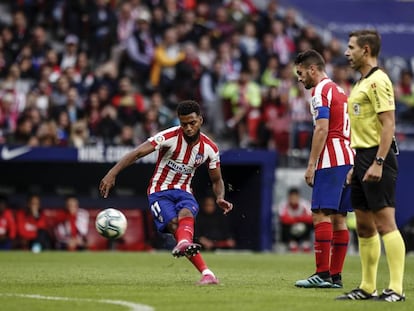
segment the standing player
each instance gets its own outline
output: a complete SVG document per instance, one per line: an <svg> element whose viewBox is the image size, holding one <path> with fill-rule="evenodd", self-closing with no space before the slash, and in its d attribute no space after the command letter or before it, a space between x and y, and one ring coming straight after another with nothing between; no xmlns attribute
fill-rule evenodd
<svg viewBox="0 0 414 311"><path fill-rule="evenodd" d="M350 204L350 190L347 184L347 174L352 169L354 155L350 145L350 128L347 110L347 97L342 89L326 76L325 63L321 55L314 50L309 50L299 54L295 60L296 70L299 82L303 83L306 89L312 89L311 110L314 120L314 129L311 149L305 176L306 183L313 188L312 199L312 214L315 238L314 247L316 266L316 273L306 279L297 281L294 286L308 288L342 288L341 274L347 250L349 239L349 233L346 223L346 213L352 210Z"/></svg>
<svg viewBox="0 0 414 311"><path fill-rule="evenodd" d="M362 275L360 286L336 299L359 300L373 299L390 302L404 301L403 282L405 259L405 245L395 220L395 192L398 167L396 156L397 151L393 139L395 128L395 107L393 87L389 77L378 66L378 60L381 44L380 36L376 30L360 30L350 33L346 55L352 68L361 73L361 78L355 85L349 97L352 134L352 146L356 149L355 165L352 177L351 187L352 191L351 198L356 217ZM388 287L378 297L376 289L377 271L381 253L381 245L380 236L384 245L389 271L390 278Z"/></svg>
<svg viewBox="0 0 414 311"><path fill-rule="evenodd" d="M203 285L219 283L213 272L207 266L199 252L201 245L193 243L194 225L194 220L199 210L199 206L192 193L191 182L196 169L205 161L208 165L210 178L212 182L212 189L216 198L216 202L225 214L232 210L233 204L224 199L225 189L221 173L219 151L216 145L206 136L199 131L203 122L198 103L191 100L179 102L177 109L180 125L163 131L150 138L135 149L124 156L106 175L100 183L100 193L106 199L110 190L115 184L115 179L119 172L139 159L157 150L159 151L156 167L148 188L148 197L151 210L157 229L161 232L171 232L175 237L178 243L171 252L174 257L187 257L203 276L198 284Z"/></svg>

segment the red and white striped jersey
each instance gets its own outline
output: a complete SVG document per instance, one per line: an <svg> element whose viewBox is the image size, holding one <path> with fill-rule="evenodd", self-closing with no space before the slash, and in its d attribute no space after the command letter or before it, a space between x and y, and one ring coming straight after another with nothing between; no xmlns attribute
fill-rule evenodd
<svg viewBox="0 0 414 311"><path fill-rule="evenodd" d="M350 125L349 116L347 110L347 97L342 88L326 77L316 85L312 91L311 110L315 121L318 113L318 108L323 107L329 107L329 125L328 134L325 146L320 155L318 160L317 169L320 169L350 164L354 164L354 152L350 145Z"/></svg>
<svg viewBox="0 0 414 311"><path fill-rule="evenodd" d="M191 186L191 182L197 167L206 162L209 169L216 169L220 164L219 150L215 143L204 134L200 132L200 138L198 143L193 146L189 146L184 137L184 133L179 125L160 132L147 140L159 151L155 170L147 190L148 194L170 189L180 189L192 193Z"/></svg>

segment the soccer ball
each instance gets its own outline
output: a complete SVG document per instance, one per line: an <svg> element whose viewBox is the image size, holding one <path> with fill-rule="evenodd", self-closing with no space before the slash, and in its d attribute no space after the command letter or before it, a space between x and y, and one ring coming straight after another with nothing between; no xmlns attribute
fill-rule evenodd
<svg viewBox="0 0 414 311"><path fill-rule="evenodd" d="M124 214L120 211L114 208L108 208L98 213L95 222L95 226L98 233L104 237L110 239L117 239L121 237L125 232L127 228L127 220Z"/></svg>

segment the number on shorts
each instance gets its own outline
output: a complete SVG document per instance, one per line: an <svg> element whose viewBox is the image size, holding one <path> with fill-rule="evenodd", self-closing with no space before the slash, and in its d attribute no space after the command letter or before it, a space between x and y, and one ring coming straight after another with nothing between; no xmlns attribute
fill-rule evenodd
<svg viewBox="0 0 414 311"><path fill-rule="evenodd" d="M161 213L161 209L159 205L158 201L154 202L151 206L151 209L152 213L156 219L157 218L161 223L163 220Z"/></svg>

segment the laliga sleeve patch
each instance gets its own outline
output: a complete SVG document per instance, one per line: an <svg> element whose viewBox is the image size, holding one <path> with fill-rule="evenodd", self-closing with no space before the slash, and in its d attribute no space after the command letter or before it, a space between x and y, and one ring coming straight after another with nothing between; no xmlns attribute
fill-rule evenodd
<svg viewBox="0 0 414 311"><path fill-rule="evenodd" d="M315 111L315 120L322 119L329 119L330 111L330 109L328 107L324 106L322 107L318 107Z"/></svg>
<svg viewBox="0 0 414 311"><path fill-rule="evenodd" d="M165 141L165 137L162 135L158 135L154 137L154 141L158 146L163 145L161 144Z"/></svg>

